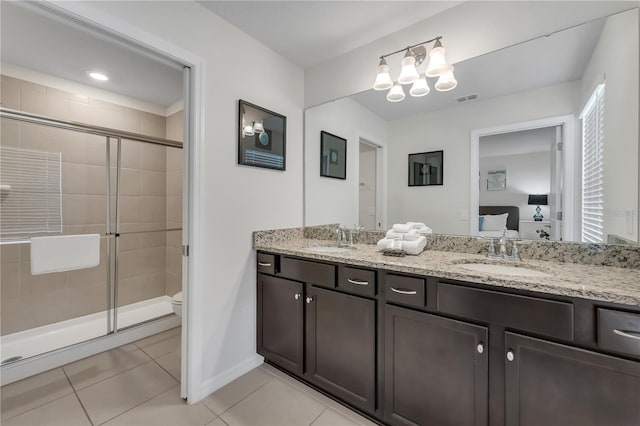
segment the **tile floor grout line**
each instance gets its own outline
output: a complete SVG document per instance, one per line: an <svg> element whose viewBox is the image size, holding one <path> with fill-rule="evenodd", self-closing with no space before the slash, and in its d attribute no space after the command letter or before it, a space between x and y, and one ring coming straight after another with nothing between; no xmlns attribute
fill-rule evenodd
<svg viewBox="0 0 640 426"><path fill-rule="evenodd" d="M309 426L312 426L315 421L318 420L319 417L328 410L331 409L327 406L323 406L326 407L309 423Z"/></svg>
<svg viewBox="0 0 640 426"><path fill-rule="evenodd" d="M243 401L251 395L258 391L260 389L265 386L273 380L274 379L272 379L261 385L253 391L248 394L244 397L229 407L219 414L219 415L207 406L210 410L224 421L221 416L232 408L239 404L239 403Z"/></svg>
<svg viewBox="0 0 640 426"><path fill-rule="evenodd" d="M157 359L153 359L152 357L152 361L154 362L164 371L171 377L178 382L178 386L179 385L181 384L181 380L179 378L175 377L165 368L160 364L157 361ZM173 351L166 354L162 356L165 356L170 354L173 352L179 352L177 351ZM181 352L181 351L182 350L178 351Z"/></svg>
<svg viewBox="0 0 640 426"><path fill-rule="evenodd" d="M105 420L97 425L95 426L99 426L104 424L116 418L121 416L130 411L163 394L167 392L175 387L179 386L179 383L159 393L154 395L147 399L139 403L116 415Z"/></svg>
<svg viewBox="0 0 640 426"><path fill-rule="evenodd" d="M81 388L77 389L77 393L78 392L82 391L92 386L96 385L105 381L123 374L128 372L136 368L140 367L149 363L153 361L154 360L150 358L150 359L140 364L119 372L110 376L106 377L88 385L84 386ZM66 376L66 371L64 370L64 366L60 368L62 368ZM72 388L73 388L75 392L76 390L72 383Z"/></svg>
<svg viewBox="0 0 640 426"><path fill-rule="evenodd" d="M7 421L23 414L25 414L35 409L40 408L48 404L59 400L70 395L75 392L72 385L71 387L71 392L65 394L57 398L53 399L49 401L36 406L30 409L11 416L3 419L2 419L0 415L0 426L3 421ZM58 367L38 374L43 374L50 371L53 371L58 368L62 370L64 374L62 367ZM7 384L6 386L22 381L20 379L19 381ZM25 378L24 380L37 376L36 375ZM0 388L0 394L1 392L1 386Z"/></svg>
<svg viewBox="0 0 640 426"><path fill-rule="evenodd" d="M73 393L78 401L90 424L94 426L94 423L88 413L88 412L85 407L76 390L71 382L67 373L64 369L65 368L61 368L61 369L73 391Z"/></svg>

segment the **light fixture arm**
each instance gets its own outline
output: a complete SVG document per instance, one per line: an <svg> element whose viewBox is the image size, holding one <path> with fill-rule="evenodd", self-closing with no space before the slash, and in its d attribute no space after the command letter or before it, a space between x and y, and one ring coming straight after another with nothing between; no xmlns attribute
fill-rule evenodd
<svg viewBox="0 0 640 426"><path fill-rule="evenodd" d="M405 52L408 50L411 51L415 48L422 45L436 41L440 41L442 38L442 36L439 36L432 39L412 45L406 47L390 53L382 55L379 57L381 60L398 53Z"/></svg>

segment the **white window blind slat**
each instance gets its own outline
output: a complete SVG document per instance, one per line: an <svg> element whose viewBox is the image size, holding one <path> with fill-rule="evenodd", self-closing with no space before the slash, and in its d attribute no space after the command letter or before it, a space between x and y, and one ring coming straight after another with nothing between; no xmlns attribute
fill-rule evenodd
<svg viewBox="0 0 640 426"><path fill-rule="evenodd" d="M61 152L48 152L24 149L10 146L0 146L0 183L3 188L4 195L0 203L0 240L13 239L43 233L62 233Z"/></svg>
<svg viewBox="0 0 640 426"><path fill-rule="evenodd" d="M604 84L598 86L587 103L581 115L582 123L582 242L604 243L604 120Z"/></svg>

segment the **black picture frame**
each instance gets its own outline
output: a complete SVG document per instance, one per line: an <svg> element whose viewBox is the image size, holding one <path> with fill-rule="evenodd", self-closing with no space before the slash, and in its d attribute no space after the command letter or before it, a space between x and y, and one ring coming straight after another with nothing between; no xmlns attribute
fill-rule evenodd
<svg viewBox="0 0 640 426"><path fill-rule="evenodd" d="M270 110L240 99L238 103L238 139L237 143L238 165L250 166L282 171L286 170L286 117ZM268 138L267 144L261 143L260 133L256 132L252 135L245 133L245 127L249 126L253 127L257 121L262 122L264 131Z"/></svg>
<svg viewBox="0 0 640 426"><path fill-rule="evenodd" d="M417 153L412 153L408 155L408 186L439 186L443 185L443 169L444 163L442 150L436 151Z"/></svg>
<svg viewBox="0 0 640 426"><path fill-rule="evenodd" d="M320 176L338 179L346 180L347 143L347 140L338 136L325 131L321 131L320 169Z"/></svg>

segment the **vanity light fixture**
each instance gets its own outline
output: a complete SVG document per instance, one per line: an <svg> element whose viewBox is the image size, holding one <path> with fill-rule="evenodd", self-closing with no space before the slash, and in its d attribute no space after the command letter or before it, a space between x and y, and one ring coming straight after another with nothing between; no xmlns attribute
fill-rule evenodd
<svg viewBox="0 0 640 426"><path fill-rule="evenodd" d="M399 102L405 99L404 91L401 85L408 84L413 84L409 92L412 97L419 97L427 95L430 91L426 77L439 77L434 88L439 91L448 91L453 89L458 85L453 73L453 66L447 63L445 56L445 50L441 42L442 35L437 37L381 56L377 69L377 75L373 86L373 90L389 90L386 99L391 102ZM391 78L386 60L387 57L402 52L406 52L401 62L402 68L395 84ZM432 49L429 53L429 63L424 73L419 73L418 68L426 58L427 52L424 45L435 41Z"/></svg>
<svg viewBox="0 0 640 426"><path fill-rule="evenodd" d="M262 120L258 120L260 121L255 121L253 125L253 131L256 133L263 133L264 131L263 123Z"/></svg>

